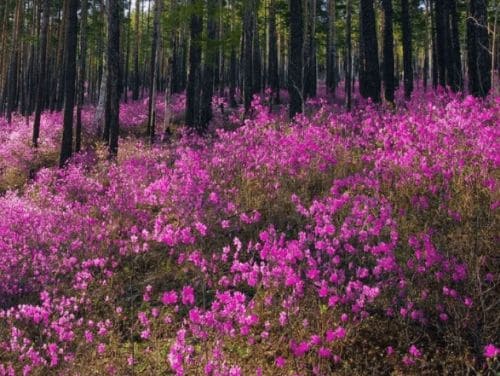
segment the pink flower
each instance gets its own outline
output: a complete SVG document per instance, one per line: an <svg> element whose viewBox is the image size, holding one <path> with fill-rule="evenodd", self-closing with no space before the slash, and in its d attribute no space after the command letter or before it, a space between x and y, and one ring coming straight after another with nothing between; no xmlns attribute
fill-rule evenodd
<svg viewBox="0 0 500 376"><path fill-rule="evenodd" d="M98 354L103 354L106 350L106 345L103 343L99 343L98 348L97 346L97 350Z"/></svg>
<svg viewBox="0 0 500 376"><path fill-rule="evenodd" d="M189 285L185 286L184 285L182 292L182 303L185 305L190 305L194 304L195 300L194 293L194 289Z"/></svg>
<svg viewBox="0 0 500 376"><path fill-rule="evenodd" d="M279 368L283 368L285 366L286 360L282 357L280 356L275 359L275 365Z"/></svg>
<svg viewBox="0 0 500 376"><path fill-rule="evenodd" d="M322 358L330 358L332 354L331 350L327 348L323 347L321 347L318 351L318 355Z"/></svg>
<svg viewBox="0 0 500 376"><path fill-rule="evenodd" d="M177 293L174 291L170 291L168 292L164 292L161 298L161 302L165 305L167 305L176 304L178 299Z"/></svg>
<svg viewBox="0 0 500 376"><path fill-rule="evenodd" d="M417 358L421 356L422 354L421 350L420 350L414 345L412 345L409 349L409 354Z"/></svg>
<svg viewBox="0 0 500 376"><path fill-rule="evenodd" d="M500 348L496 347L494 344L490 343L484 347L484 356L487 358L494 358L500 354Z"/></svg>
<svg viewBox="0 0 500 376"><path fill-rule="evenodd" d="M87 343L92 343L93 341L93 337L94 339L92 332L91 332L87 330L86 330L84 334L85 339Z"/></svg>

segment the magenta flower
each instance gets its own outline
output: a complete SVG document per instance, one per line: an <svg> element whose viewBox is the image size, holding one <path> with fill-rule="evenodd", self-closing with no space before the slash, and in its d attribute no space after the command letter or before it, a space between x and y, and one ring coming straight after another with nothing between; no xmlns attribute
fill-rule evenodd
<svg viewBox="0 0 500 376"><path fill-rule="evenodd" d="M279 356L275 359L275 365L279 368L283 368L285 365L286 361L283 357Z"/></svg>
<svg viewBox="0 0 500 376"><path fill-rule="evenodd" d="M182 292L182 303L185 305L191 305L195 303L194 290L190 285L186 285L188 286L184 286Z"/></svg>
<svg viewBox="0 0 500 376"><path fill-rule="evenodd" d="M494 344L490 343L484 347L484 356L487 358L494 358L500 355L500 348L496 347Z"/></svg>
<svg viewBox="0 0 500 376"><path fill-rule="evenodd" d="M161 298L161 302L165 305L169 305L176 304L178 300L177 292L173 291L165 292L164 292Z"/></svg>

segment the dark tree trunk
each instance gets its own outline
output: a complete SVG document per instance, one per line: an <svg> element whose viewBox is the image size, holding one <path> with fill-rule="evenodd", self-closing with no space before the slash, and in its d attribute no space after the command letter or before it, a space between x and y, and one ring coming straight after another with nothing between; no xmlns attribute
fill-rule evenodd
<svg viewBox="0 0 500 376"><path fill-rule="evenodd" d="M147 130L150 142L152 144L154 143L155 133L156 111L157 72L158 70L158 51L159 29L161 10L161 0L155 0L154 9L153 34L152 40L150 68L149 96L148 109L148 117Z"/></svg>
<svg viewBox="0 0 500 376"><path fill-rule="evenodd" d="M431 31L430 35L432 42L432 84L434 89L437 89L438 84L439 80L439 68L437 48L436 29L436 24L435 7L432 0L427 0L429 5L430 13Z"/></svg>
<svg viewBox="0 0 500 376"><path fill-rule="evenodd" d="M61 29L60 38L61 43L60 43L58 51L58 62L57 67L62 67L62 69L55 69L54 74L56 83L55 100L54 105L54 109L58 111L62 109L64 104L65 96L65 70L66 72L65 63L65 44L63 43L64 39L64 34L66 29L67 17L63 17L60 29ZM69 2L65 1L64 6L63 15L68 12L67 7Z"/></svg>
<svg viewBox="0 0 500 376"><path fill-rule="evenodd" d="M65 26L64 59L65 74L64 75L64 109L63 132L59 165L63 167L72 154L73 118L73 111L75 102L76 62L77 40L77 25L78 0L66 0L66 8L67 12Z"/></svg>
<svg viewBox="0 0 500 376"><path fill-rule="evenodd" d="M401 0L402 21L403 41L402 39L403 51L403 58L404 80L404 85L405 99L410 100L413 89L413 82L412 49L412 38L411 23L408 0Z"/></svg>
<svg viewBox="0 0 500 376"><path fill-rule="evenodd" d="M208 0L207 5L207 39L207 45L204 62L203 84L202 91L202 100L200 114L200 130L203 132L207 130L209 122L212 118L212 100L214 88L215 71L215 67L217 63L217 50L215 47L215 43L217 39L217 21L216 17L217 7L217 0Z"/></svg>
<svg viewBox="0 0 500 376"><path fill-rule="evenodd" d="M384 18L383 59L383 70L385 94L385 99L389 102L394 102L394 93L395 89L394 76L394 52L393 29L393 13L392 0L383 0Z"/></svg>
<svg viewBox="0 0 500 376"><path fill-rule="evenodd" d="M7 122L11 124L12 118L12 112L14 111L18 94L17 88L18 80L18 72L19 48L18 44L22 28L23 2L19 1L17 3L12 34L12 38L8 72L6 84L7 101L6 114Z"/></svg>
<svg viewBox="0 0 500 376"><path fill-rule="evenodd" d="M352 27L352 5L351 0L346 0L346 75L345 80L346 102L346 108L350 111L352 107L352 92L351 88L352 72L352 39L351 35Z"/></svg>
<svg viewBox="0 0 500 376"><path fill-rule="evenodd" d="M129 91L129 71L130 51L131 37L130 39L131 27L131 8L132 2L131 0L127 0L128 2L127 30L126 37L126 47L124 67L123 82L123 97L124 103L128 103Z"/></svg>
<svg viewBox="0 0 500 376"><path fill-rule="evenodd" d="M252 76L253 82L252 86L253 86L252 94L258 93L262 91L262 64L260 44L258 25L257 14L259 7L259 0L250 0L253 2L252 9L253 9L252 14L252 57L253 61L252 65L253 71Z"/></svg>
<svg viewBox="0 0 500 376"><path fill-rule="evenodd" d="M336 53L336 36L335 32L336 12L336 4L335 0L328 0L328 24L327 45L327 49L326 86L331 92L335 92L337 84L337 69L336 62L337 58Z"/></svg>
<svg viewBox="0 0 500 376"><path fill-rule="evenodd" d="M108 75L108 104L107 102L108 115L105 120L110 124L104 127L109 129L109 156L112 158L116 157L118 150L119 126L119 118L121 82L120 63L120 16L121 12L120 5L120 0L108 0L108 44L107 53Z"/></svg>
<svg viewBox="0 0 500 376"><path fill-rule="evenodd" d="M243 31L244 35L243 42L243 49L244 53L241 55L245 58L243 59L244 67L244 80L243 87L244 93L243 97L244 101L245 113L248 114L250 110L253 92L253 82L254 84L253 75L254 72L253 67L253 22L254 0L249 0L244 2L244 14Z"/></svg>
<svg viewBox="0 0 500 376"><path fill-rule="evenodd" d="M380 77L378 55L375 14L373 6L373 0L361 0L360 9L360 93L365 98L371 98L374 103L380 102L380 86L381 88Z"/></svg>
<svg viewBox="0 0 500 376"><path fill-rule="evenodd" d="M290 45L289 58L288 81L288 88L290 100L289 113L289 117L292 118L298 113L303 113L303 60L304 56L303 52L304 40L304 32L303 5L302 0L290 0Z"/></svg>
<svg viewBox="0 0 500 376"><path fill-rule="evenodd" d="M270 0L269 9L269 39L268 72L268 78L269 86L271 89L273 98L273 102L277 104L280 102L279 83L278 60L277 40L276 23L276 5L275 0Z"/></svg>
<svg viewBox="0 0 500 376"><path fill-rule="evenodd" d="M447 8L444 3L447 0L434 0L435 7L436 29L436 47L438 67L439 85L446 88L446 73L448 61L447 50L446 44L448 31L447 24L448 17L447 16Z"/></svg>
<svg viewBox="0 0 500 376"><path fill-rule="evenodd" d="M235 98L237 81L237 61L236 52L234 46L231 48L230 65L230 75L229 79L230 83L229 92L229 98L230 106L233 108L237 107L237 103Z"/></svg>
<svg viewBox="0 0 500 376"><path fill-rule="evenodd" d="M201 93L200 78L201 50L200 41L202 30L202 19L194 10L191 15L190 24L190 37L191 37L189 53L189 71L187 87L186 112L186 123L188 127L195 130L199 130L200 96ZM191 0L190 4L194 7L197 3L197 0Z"/></svg>
<svg viewBox="0 0 500 376"><path fill-rule="evenodd" d="M448 31L449 39L448 53L449 59L449 84L452 90L455 92L461 91L463 89L461 60L459 36L458 22L458 18L455 0L446 0L448 5L449 25L449 33Z"/></svg>
<svg viewBox="0 0 500 376"><path fill-rule="evenodd" d="M316 0L306 0L307 8L307 37L305 46L304 61L304 97L315 97L317 89L316 58L316 44L315 39L316 27L315 29L316 21Z"/></svg>
<svg viewBox="0 0 500 376"><path fill-rule="evenodd" d="M40 131L40 125L41 115L44 105L44 99L46 88L46 67L47 45L47 39L50 7L49 0L43 0L43 15L41 28L39 56L39 74L37 90L33 131L32 143L34 147L38 147L38 142Z"/></svg>
<svg viewBox="0 0 500 376"><path fill-rule="evenodd" d="M82 0L81 7L81 19L80 42L79 70L78 87L77 110L76 132L75 139L75 151L78 152L81 150L82 129L82 108L84 101L85 80L86 68L87 32L87 20L88 0Z"/></svg>
<svg viewBox="0 0 500 376"><path fill-rule="evenodd" d="M489 45L488 36L487 0L470 0L469 9L469 16L467 19L467 38L468 60L467 64L468 68L469 91L472 95L483 98L487 96L491 88L491 78L490 74L491 66L491 61L488 48Z"/></svg>
<svg viewBox="0 0 500 376"><path fill-rule="evenodd" d="M141 4L141 0L136 0L135 21L136 31L135 29L136 35L134 57L134 78L133 80L134 84L132 92L132 100L138 100L139 96L140 75L139 70L139 61L140 39L140 20Z"/></svg>
<svg viewBox="0 0 500 376"><path fill-rule="evenodd" d="M430 66L430 62L432 51L431 53L432 48L430 42L431 44L431 17L430 12L429 1L425 0L425 42L424 49L425 53L424 57L423 78L423 84L424 92L426 92L428 87L429 74Z"/></svg>

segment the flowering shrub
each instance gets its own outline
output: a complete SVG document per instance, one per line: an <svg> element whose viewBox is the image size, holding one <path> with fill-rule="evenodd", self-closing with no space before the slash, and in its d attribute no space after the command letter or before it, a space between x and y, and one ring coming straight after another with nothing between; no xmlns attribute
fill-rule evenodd
<svg viewBox="0 0 500 376"><path fill-rule="evenodd" d="M177 374L237 375L250 374L364 374L369 369L379 373L439 373L444 367L451 372L498 370L498 258L496 254L498 198L498 97L482 101L433 93L421 94L397 110L376 107L358 100L359 106L350 114L324 96L309 102L305 114L288 123L285 107L269 112L269 98L254 98L251 118L243 120L239 108L231 112L221 98L214 99L214 133L204 139L180 130L181 138L149 148L139 137L146 118L147 101L122 105L121 118L127 137L121 141L118 162L108 162L100 146L77 155L66 169L44 168L29 147L29 127L21 122L0 125L2 175L8 169L36 169L35 178L20 191L7 191L0 200L0 375L35 374L129 374L132 367L142 374L161 374L167 368ZM43 117L40 153L56 153L60 113ZM171 113L180 120L185 96L171 98ZM159 115L164 112L165 100L160 96L157 104Z"/></svg>

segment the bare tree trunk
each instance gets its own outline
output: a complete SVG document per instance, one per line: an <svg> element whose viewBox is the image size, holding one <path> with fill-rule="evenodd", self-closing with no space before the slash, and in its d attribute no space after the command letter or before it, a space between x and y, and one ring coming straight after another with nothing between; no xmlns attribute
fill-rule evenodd
<svg viewBox="0 0 500 376"><path fill-rule="evenodd" d="M202 20L199 15L194 12L191 14L190 25L190 35L191 37L189 53L189 71L187 88L186 109L186 123L191 129L198 130L199 128L199 120L200 98L201 91L200 80L201 82L200 75L201 53L200 40L202 32ZM196 0L190 0L190 4L194 7L197 3Z"/></svg>
<svg viewBox="0 0 500 376"><path fill-rule="evenodd" d="M242 55L244 58L244 83L243 87L244 93L244 101L245 113L248 114L250 110L253 92L253 82L254 84L253 75L254 72L253 67L253 22L254 0L247 0L244 5L244 18L243 22L244 40L244 51Z"/></svg>
<svg viewBox="0 0 500 376"><path fill-rule="evenodd" d="M327 87L330 91L334 93L337 85L337 67L336 63L337 59L336 48L336 35L335 31L336 15L336 0L328 0L328 23L327 46L327 56L326 83Z"/></svg>
<svg viewBox="0 0 500 376"><path fill-rule="evenodd" d="M278 60L277 40L276 23L276 7L275 0L270 0L269 7L269 36L268 34L269 42L268 67L268 76L269 86L271 89L273 98L271 102L278 104L280 102L279 83Z"/></svg>
<svg viewBox="0 0 500 376"><path fill-rule="evenodd" d="M64 65L65 69L64 80L64 111L63 132L60 157L59 166L63 167L72 154L73 122L73 113L75 101L76 63L77 37L77 22L78 0L66 0L66 23L64 50Z"/></svg>
<svg viewBox="0 0 500 376"><path fill-rule="evenodd" d="M411 21L409 9L409 5L408 0L401 0L402 21L403 39L402 43L403 47L403 55L404 77L404 87L405 97L408 101L410 99L413 91L413 67L412 62L413 58L412 47L412 40Z"/></svg>
<svg viewBox="0 0 500 376"><path fill-rule="evenodd" d="M212 117L212 101L214 89L215 73L215 68L217 64L217 49L215 48L215 44L217 37L217 22L216 18L217 6L217 0L208 0L207 5L207 47L205 52L202 93L200 112L200 131L205 132Z"/></svg>
<svg viewBox="0 0 500 376"><path fill-rule="evenodd" d="M298 113L303 113L303 67L304 53L303 49L304 45L304 24L303 5L302 0L290 0L290 39L289 62L288 89L290 98L289 115L291 119Z"/></svg>
<svg viewBox="0 0 500 376"><path fill-rule="evenodd" d="M109 112L106 122L110 124L104 127L109 129L109 157L112 158L116 157L118 150L119 126L120 92L121 88L120 57L120 0L108 0L108 44L107 53L108 75L108 88L109 92L107 97L109 102L107 105Z"/></svg>
<svg viewBox="0 0 500 376"><path fill-rule="evenodd" d="M158 61L158 51L159 29L159 25L161 13L161 0L155 0L154 9L154 14L153 33L151 53L150 76L149 94L148 113L148 122L147 129L150 143L153 144L155 136L156 107L156 101Z"/></svg>
<svg viewBox="0 0 500 376"><path fill-rule="evenodd" d="M394 93L395 89L394 80L394 52L393 29L393 13L392 0L383 0L384 18L384 24L383 55L383 73L384 77L385 99L389 102L394 102Z"/></svg>
<svg viewBox="0 0 500 376"><path fill-rule="evenodd" d="M351 89L352 69L352 39L351 35L352 29L352 5L351 0L346 0L346 63L346 75L345 79L346 101L346 108L350 111L352 107L352 93Z"/></svg>
<svg viewBox="0 0 500 376"><path fill-rule="evenodd" d="M32 143L34 147L38 147L38 142L40 131L41 114L43 109L44 101L44 93L46 90L46 68L47 46L47 40L49 17L50 7L49 0L43 0L43 14L40 39L39 62L39 76L37 90L35 110L35 115L33 129Z"/></svg>
<svg viewBox="0 0 500 376"><path fill-rule="evenodd" d="M365 98L371 98L375 103L380 102L380 77L378 55L378 50L376 30L376 22L373 4L373 0L361 0L360 9L360 93Z"/></svg>
<svg viewBox="0 0 500 376"><path fill-rule="evenodd" d="M75 146L75 151L77 152L81 151L82 130L82 108L84 101L86 66L87 35L87 22L88 0L82 0L81 7L81 19L80 42L79 70L78 79L77 117L76 125Z"/></svg>
<svg viewBox="0 0 500 376"><path fill-rule="evenodd" d="M139 85L140 83L139 64L140 36L140 26L141 0L136 0L135 21L136 31L136 35L134 57L134 83L132 97L133 100L137 100L139 97Z"/></svg>

